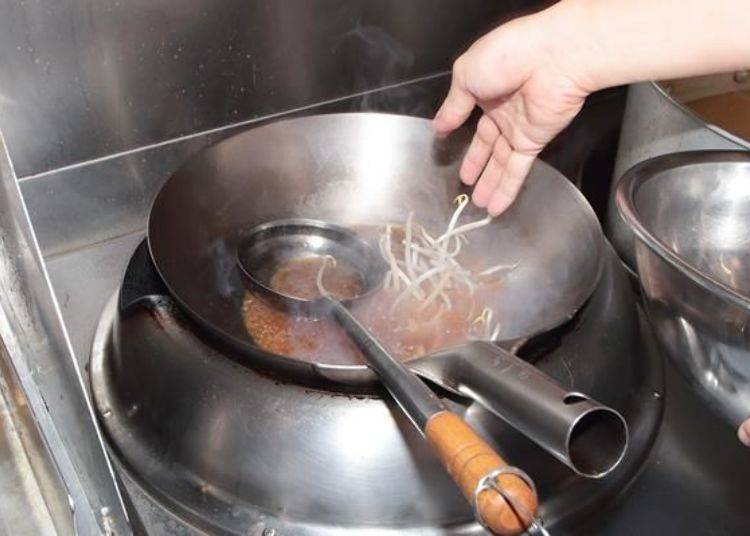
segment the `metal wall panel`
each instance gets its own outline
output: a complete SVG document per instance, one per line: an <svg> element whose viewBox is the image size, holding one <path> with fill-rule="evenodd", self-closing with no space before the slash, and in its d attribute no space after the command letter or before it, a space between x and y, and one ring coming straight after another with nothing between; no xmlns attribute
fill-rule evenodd
<svg viewBox="0 0 750 536"><path fill-rule="evenodd" d="M285 117L304 114L361 111L400 112L407 106L411 115L430 116L449 87L449 76L445 74L292 111L282 113L145 148L125 154L54 171L46 174L21 180L20 184L40 246L46 258L143 229L153 199L164 181L190 156L204 147L242 130Z"/></svg>
<svg viewBox="0 0 750 536"><path fill-rule="evenodd" d="M76 360L50 282L3 140L0 133L0 289L0 337L6 360L25 395L26 401L67 491L74 534L89 535L114 533L125 536L131 533L125 509L91 404L85 394L83 376Z"/></svg>
<svg viewBox="0 0 750 536"><path fill-rule="evenodd" d="M0 5L0 120L18 175L26 176L212 128L326 100L447 69L458 52L488 28L538 2L521 0L224 0L21 0Z"/></svg>

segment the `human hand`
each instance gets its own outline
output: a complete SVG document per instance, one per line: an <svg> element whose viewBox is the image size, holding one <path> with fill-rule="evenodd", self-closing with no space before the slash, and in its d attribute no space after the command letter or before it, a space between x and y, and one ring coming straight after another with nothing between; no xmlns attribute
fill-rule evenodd
<svg viewBox="0 0 750 536"><path fill-rule="evenodd" d="M740 426L738 430L738 438L745 446L750 447L750 418L746 419Z"/></svg>
<svg viewBox="0 0 750 536"><path fill-rule="evenodd" d="M487 208L491 216L499 215L514 201L537 155L579 112L589 91L568 58L558 58L555 45L554 22L547 11L504 24L479 40L454 63L451 89L432 123L437 134L446 135L464 123L476 105L484 111L460 170L460 178L467 186L476 184L472 197L475 204Z"/></svg>
<svg viewBox="0 0 750 536"><path fill-rule="evenodd" d="M515 198L536 156L547 143L570 122L580 109L587 94L596 90L637 81L687 77L746 68L750 59L750 36L745 18L736 15L747 10L747 0L725 0L719 3L700 0L561 0L544 11L506 23L479 40L454 63L451 90L433 122L438 135L445 135L462 124L476 105L485 111L460 172L463 183L476 185L473 197L476 204L488 208L491 215L497 215L507 208ZM680 28L675 32L665 32L663 28Z"/></svg>

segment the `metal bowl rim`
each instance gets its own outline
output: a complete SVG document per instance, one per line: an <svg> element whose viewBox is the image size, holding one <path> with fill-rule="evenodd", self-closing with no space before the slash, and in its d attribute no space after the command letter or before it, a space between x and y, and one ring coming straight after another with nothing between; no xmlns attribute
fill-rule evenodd
<svg viewBox="0 0 750 536"><path fill-rule="evenodd" d="M669 81L665 80L663 81L651 81L649 83L670 104L699 124L700 127L706 128L723 138L733 143L746 148L750 151L750 141L734 134L714 124L707 121L701 116L684 104L675 99L666 89L665 86Z"/></svg>
<svg viewBox="0 0 750 536"><path fill-rule="evenodd" d="M635 165L624 174L617 187L616 194L616 203L620 214L637 237L654 253L693 282L709 292L729 301L750 312L750 296L746 296L695 267L676 253L666 244L647 229L641 221L635 203L635 195L641 185L666 171L698 164L713 164L718 163L735 164L739 163L750 164L750 152L738 150L701 150L680 152L654 157Z"/></svg>

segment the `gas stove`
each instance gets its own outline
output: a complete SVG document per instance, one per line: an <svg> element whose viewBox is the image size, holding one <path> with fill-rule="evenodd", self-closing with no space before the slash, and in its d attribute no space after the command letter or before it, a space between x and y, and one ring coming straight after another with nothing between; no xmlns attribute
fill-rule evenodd
<svg viewBox="0 0 750 536"><path fill-rule="evenodd" d="M570 374L586 373L581 360L593 361L607 350L622 354L633 375L614 375L590 394L614 405L609 392L623 382L632 382L637 390L630 394L634 412L648 413L650 417L629 418L633 445L642 444L630 465L623 465L624 476L613 486L602 485L595 493L574 494L556 509L551 505L547 510L561 512L573 503L572 514L545 515L555 534L707 533L745 534L749 525L742 503L750 476L750 459L734 438L734 433L715 420L671 368L665 368L650 339L648 327L638 309L636 292L622 273L614 256L608 262L617 276L620 299L628 303L624 323L608 331L595 328L580 330L581 323L560 336L564 341L548 340L524 350L552 375L567 382ZM165 451L145 449L139 463L117 443L114 433L108 432L110 444L127 494L125 499L134 509L133 524L150 534L184 534L243 529L245 534L290 534L289 516L281 509L247 507L259 503L253 490L239 490L249 499L242 505L212 488L210 482L177 478L188 473L179 462L172 465L173 484L186 493L165 492ZM116 321L121 294L128 292L130 276L122 277L123 268L143 258L141 231L89 247L48 258L48 267L77 354L85 364L91 354L91 335L98 333L93 363L102 362L108 338ZM589 103L589 111L567 132L577 156L565 158L565 134L545 157L574 179L597 209L596 199L607 197L600 190L612 164L607 157L616 127L600 119L606 115L617 116L621 98L611 93ZM551 477L540 482L541 498L551 498L571 480L568 470L551 460ZM180 313L165 300L150 301L160 315L135 314L130 320L163 320L182 333ZM475 416L486 433L504 427L494 416L477 412ZM517 444L504 442L522 462L525 450L542 456L519 435ZM160 384L164 390L184 388L176 378L162 375ZM175 148L167 146L149 156L157 161L161 155L173 161ZM121 408L126 420L129 411L137 419L142 408L130 406ZM206 342L199 340L184 347L189 352ZM466 519L467 511L453 511L454 519ZM233 370L250 374L241 364L232 363ZM114 170L105 163L98 171L105 174ZM460 525L463 531L477 530L472 524ZM100 412L106 429L106 409ZM666 371L666 390L660 378ZM143 440L134 432L133 443ZM270 449L279 448L279 443L271 442ZM613 313L620 323L623 313ZM725 500L714 500L718 492ZM202 454L198 447L192 454Z"/></svg>
<svg viewBox="0 0 750 536"><path fill-rule="evenodd" d="M246 534L270 530L278 534L328 534L343 530L350 534L368 533L375 526L381 533L468 534L480 531L469 509L409 425L381 394L342 394L291 383L258 373L204 332L179 309L154 270L145 242L133 254L117 295L104 310L94 343L90 371L94 398L107 438L135 493L187 525L218 533ZM581 390L621 411L631 428L630 444L622 466L600 481L578 477L481 407L454 402L454 407L490 440L499 439L505 455L533 473L542 499L541 513L551 531L573 528L607 504L631 481L648 454L660 422L663 400L663 374L660 358L643 350L637 311L627 278L611 250L599 286L581 313L567 325L520 348L520 354L534 357L536 365L569 388Z"/></svg>

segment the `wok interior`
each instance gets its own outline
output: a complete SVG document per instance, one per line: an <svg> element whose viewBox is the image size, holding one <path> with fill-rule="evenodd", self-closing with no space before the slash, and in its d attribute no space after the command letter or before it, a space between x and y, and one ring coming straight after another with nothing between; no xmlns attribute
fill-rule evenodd
<svg viewBox="0 0 750 536"><path fill-rule="evenodd" d="M155 201L149 224L149 243L156 267L177 300L208 327L244 349L254 350L242 320L241 307L244 289L234 262L239 233L269 221L288 218L311 218L348 227L404 222L412 210L416 221L435 233L444 228L455 207L452 200L462 191L457 172L469 138L467 131L442 141L435 140L428 121L409 117L375 114L337 114L289 120L254 129L221 142L190 161L168 181ZM529 336L555 326L572 316L593 290L600 272L602 240L598 223L590 208L568 180L545 164L537 161L517 202L492 224L470 235L471 247L481 255L483 265L519 264L508 276L493 306L500 324L500 340ZM477 209L466 210L466 221L484 217Z"/></svg>
<svg viewBox="0 0 750 536"><path fill-rule="evenodd" d="M706 163L674 168L662 171L640 184L634 194L634 204L639 218L645 229L688 264L710 278L722 283L743 296L750 298L750 183L750 163L729 162L725 163Z"/></svg>

